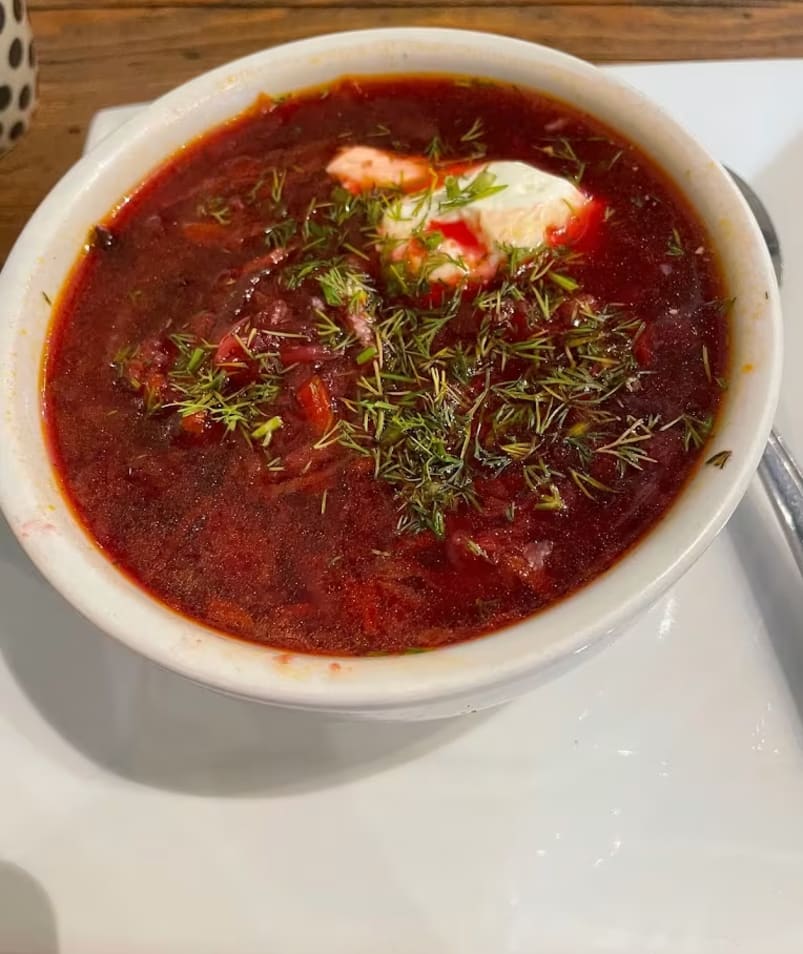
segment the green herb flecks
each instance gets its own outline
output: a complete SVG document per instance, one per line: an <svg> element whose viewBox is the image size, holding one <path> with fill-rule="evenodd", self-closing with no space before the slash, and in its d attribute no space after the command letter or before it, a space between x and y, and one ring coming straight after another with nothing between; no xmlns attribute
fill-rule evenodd
<svg viewBox="0 0 803 954"><path fill-rule="evenodd" d="M211 218L219 225L225 226L230 224L232 215L231 209L225 198L221 196L211 196L197 206L196 211L197 216L201 219L206 218Z"/></svg>
<svg viewBox="0 0 803 954"><path fill-rule="evenodd" d="M324 352L334 380L346 381L331 404L336 416L312 445L313 454L338 446L365 460L366 468L391 489L398 509L398 532L446 535L451 514L484 507L483 483L499 479L518 489L504 511L504 520L513 524L532 510L554 520L581 498L596 500L623 492L638 472L654 465L653 439L658 432L677 428L687 452L701 448L711 432L712 418L688 412L667 423L659 417L630 413L631 393L648 387L651 375L634 358L633 346L645 328L639 318L622 306L601 306L581 287L582 256L566 248L500 246L496 280L479 290L469 285L471 271L460 257L443 254L444 235L425 226L434 211L452 212L505 189L488 170L446 178L443 189L407 195L396 189L374 189L355 195L338 186L315 193L304 211L285 209L286 174L268 168L240 200L205 199L202 213L225 226L246 204L264 227L265 244L287 256L276 283L308 304L303 332L240 330L230 356L221 361L216 345L187 334L170 338L177 355L162 387L145 392L149 370L141 355L125 350L112 361L120 380L143 393L146 410L175 412L190 428L215 427L225 436L239 436L264 455L267 470L278 473L298 405L277 346L265 342L290 335ZM557 139L543 148L581 180L585 167L569 141ZM451 147L462 154L481 147L482 123L449 132ZM387 222L413 222L412 235L394 240ZM430 157L436 164L447 148L437 136L430 144ZM707 380L713 380L712 360L704 347L701 360ZM470 540L467 549L482 560L483 546ZM409 243L415 245L415 263L405 253ZM438 278L447 264L450 284ZM327 512L326 493L320 499L321 515ZM393 135L386 126L376 136Z"/></svg>
<svg viewBox="0 0 803 954"><path fill-rule="evenodd" d="M706 378L709 383L713 381L708 348L704 343L701 350L703 367Z"/></svg>
<svg viewBox="0 0 803 954"><path fill-rule="evenodd" d="M283 369L275 353L253 353L247 336L238 340L242 357L223 364L214 362L215 346L188 335L172 335L171 340L180 353L169 376L169 387L161 406L175 411L183 418L197 416L207 424L221 426L225 434L239 433L249 443L269 446L275 432L283 426L283 418L275 413L274 405L282 386L281 377ZM246 384L237 385L237 373L247 362L253 362L256 372Z"/></svg>
<svg viewBox="0 0 803 954"><path fill-rule="evenodd" d="M483 140L484 134L484 125L481 119L477 118L472 124L460 137L461 148L468 148L470 152L469 158L474 159L478 159L484 156L487 152L487 147Z"/></svg>
<svg viewBox="0 0 803 954"><path fill-rule="evenodd" d="M714 454L705 461L706 465L711 465L722 471L732 456L732 451L728 450L724 450Z"/></svg>
<svg viewBox="0 0 803 954"><path fill-rule="evenodd" d="M565 138L559 138L546 146L540 148L543 153L562 162L567 168L567 175L575 185L579 185L584 175L587 163L579 158L571 142Z"/></svg>
<svg viewBox="0 0 803 954"><path fill-rule="evenodd" d="M484 128L482 120L477 117L470 127L460 138L461 143L471 143L481 140L484 134Z"/></svg>
<svg viewBox="0 0 803 954"><path fill-rule="evenodd" d="M461 181L460 177L448 176L444 182L445 197L438 202L439 211L449 211L479 201L502 191L508 187L503 184L496 184L496 176L486 168L481 170L474 176L466 181Z"/></svg>
<svg viewBox="0 0 803 954"><path fill-rule="evenodd" d="M446 150L446 148L440 136L435 135L430 141L425 150L425 155L429 158L431 162L439 162L444 155Z"/></svg>
<svg viewBox="0 0 803 954"><path fill-rule="evenodd" d="M541 251L519 268L519 284L509 279L468 302L458 293L436 307L380 309L375 327L384 363L359 380L357 397L344 401L349 414L339 441L372 460L375 476L393 486L400 507L399 530L416 532L427 529L442 537L449 512L479 505L474 483L478 476L495 476L510 469L520 470L537 509L559 511L565 506L558 484L569 479L588 496L613 490L589 471L595 454L614 457L622 468L640 468L653 461L645 448L657 422L629 419L603 408L639 372L631 347L641 325L635 318L612 310L594 310L587 301L569 299L580 287L561 271L564 281L551 282L552 269L567 266L557 253ZM441 331L469 309L482 316L475 337L445 347L439 344ZM525 307L535 288L541 301L531 334L521 341L510 335L510 322L517 308ZM543 312L570 305L575 318L568 330L548 332L539 328ZM545 462L550 451L563 442L575 453L576 466L558 474Z"/></svg>
<svg viewBox="0 0 803 954"><path fill-rule="evenodd" d="M298 227L296 221L291 218L287 218L277 223L266 227L264 232L265 240L265 244L272 249L277 249L286 247L296 233Z"/></svg>
<svg viewBox="0 0 803 954"><path fill-rule="evenodd" d="M672 232L667 244L667 255L671 257L681 257L685 255L685 250L677 228L673 228Z"/></svg>
<svg viewBox="0 0 803 954"><path fill-rule="evenodd" d="M708 438L713 426L713 418L710 414L699 417L692 414L683 414L661 427L662 432L679 425L682 429L684 449L687 451L701 448Z"/></svg>

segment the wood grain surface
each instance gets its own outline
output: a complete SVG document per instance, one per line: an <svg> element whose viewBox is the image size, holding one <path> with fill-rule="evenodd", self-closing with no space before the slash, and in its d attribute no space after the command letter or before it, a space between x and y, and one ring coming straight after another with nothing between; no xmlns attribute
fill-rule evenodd
<svg viewBox="0 0 803 954"><path fill-rule="evenodd" d="M123 8L183 7L254 8L277 7L291 8L304 7L348 7L369 9L384 6L452 7L467 6L499 6L497 0L447 0L437 5L430 0L239 0L232 2L225 0L116 0L105 4L96 0L28 0L29 9L38 10L113 7L118 9ZM730 6L748 8L775 6L795 6L787 0L755 0L751 3L744 0L654 0L650 3L644 3L639 0L561 0L513 0L510 6L536 7L541 6L580 6L591 5L615 7L670 6L681 6L701 8Z"/></svg>
<svg viewBox="0 0 803 954"><path fill-rule="evenodd" d="M179 83L223 62L271 45L325 32L366 27L405 25L449 26L491 31L545 43L594 61L641 61L789 56L803 56L803 0L765 0L753 3L736 0L654 0L648 3L595 0L516 0L500 2L478 0L356 0L267 0L170 0L122 0L104 5L94 0L28 0L40 59L40 102L33 128L11 153L0 161L0 261L4 260L23 224L49 189L79 156L90 118L101 107L151 99Z"/></svg>

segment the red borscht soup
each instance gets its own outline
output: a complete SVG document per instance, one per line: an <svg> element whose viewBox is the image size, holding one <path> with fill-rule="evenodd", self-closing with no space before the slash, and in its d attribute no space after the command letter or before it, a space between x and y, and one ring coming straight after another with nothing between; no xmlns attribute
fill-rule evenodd
<svg viewBox="0 0 803 954"><path fill-rule="evenodd" d="M116 565L165 605L230 635L292 651L349 655L421 651L486 633L525 618L588 582L609 567L662 516L699 460L713 425L727 365L726 296L705 228L650 158L587 115L529 90L461 78L349 78L281 100L262 99L250 111L183 149L99 225L56 308L44 372L45 417L50 446L64 491L92 538Z"/></svg>

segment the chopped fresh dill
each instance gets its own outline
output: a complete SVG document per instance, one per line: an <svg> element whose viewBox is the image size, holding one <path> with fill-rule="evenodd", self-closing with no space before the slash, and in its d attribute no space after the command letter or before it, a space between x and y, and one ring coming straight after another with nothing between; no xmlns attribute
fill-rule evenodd
<svg viewBox="0 0 803 954"><path fill-rule="evenodd" d="M287 171L268 167L238 198L206 197L197 212L225 227L240 217L244 202L258 215L266 246L286 256L275 283L307 300L305 323L293 329L237 324L236 346L219 359L216 345L188 332L169 336L176 355L161 387L152 387L147 358L135 349L121 349L111 362L119 381L141 393L146 414L175 413L190 428L216 428L224 439L236 435L262 454L267 471L278 475L288 463L300 402L293 385L309 353L317 374L346 378L310 447L325 458L335 445L364 460L360 465L390 488L397 508L397 532L446 535L451 514L484 508L482 481L501 479L518 488L498 517L513 525L534 511L557 521L580 495L591 500L624 491L620 482L657 463L652 443L656 433L676 428L687 452L702 448L712 430L711 416L685 412L667 423L659 415L633 415L631 394L649 385L650 372L641 368L632 351L645 326L640 318L623 306L599 305L581 286L583 255L568 248L500 246L497 277L480 288L470 286L471 270L462 257L444 254L444 231L425 226L434 211L449 213L506 189L486 167L469 175L447 176L439 200L434 187L411 196L394 189L372 189L355 195L335 184L328 193L316 192L303 211L285 207ZM579 182L586 168L571 142L558 138L542 148ZM420 260L411 268L385 224L410 217ZM451 143L456 151L482 150L483 123L477 119ZM437 135L426 150L433 165L451 150ZM489 560L488 551L474 539L464 545L477 558ZM707 381L714 381L708 347L702 345L702 362ZM449 286L438 278L445 265L459 277ZM723 467L731 452L721 452L707 462ZM669 247L684 252L676 229ZM320 514L327 513L328 490L320 496ZM391 128L381 125L371 135L391 136ZM730 302L705 303L724 312ZM301 469L301 477L315 466L310 458ZM610 169L623 153L619 150L607 162Z"/></svg>
<svg viewBox="0 0 803 954"><path fill-rule="evenodd" d="M484 134L484 127L481 119L477 118L470 127L460 138L460 142L467 143L475 142L480 139L481 139Z"/></svg>
<svg viewBox="0 0 803 954"><path fill-rule="evenodd" d="M591 499L595 499L595 491L599 491L607 493L615 493L614 489L595 478L589 473L579 471L575 469L570 469L570 476L576 485L587 498Z"/></svg>
<svg viewBox="0 0 803 954"><path fill-rule="evenodd" d="M466 542L466 549L473 554L486 560L489 560L490 558L486 550L473 539L468 539Z"/></svg>
<svg viewBox="0 0 803 954"><path fill-rule="evenodd" d="M728 315L735 303L736 298L725 298L721 299L714 299L704 303L704 307L713 308L720 317L724 317Z"/></svg>
<svg viewBox="0 0 803 954"><path fill-rule="evenodd" d="M677 228L673 228L672 233L668 241L667 248L667 254L671 257L681 257L685 255L685 250Z"/></svg>
<svg viewBox="0 0 803 954"><path fill-rule="evenodd" d="M570 141L565 138L559 138L548 145L540 148L543 153L553 158L560 160L569 166L569 177L575 185L579 185L585 173L586 163L580 159Z"/></svg>
<svg viewBox="0 0 803 954"><path fill-rule="evenodd" d="M705 461L706 465L710 465L722 470L726 465L731 457L733 452L729 450L724 450L714 454Z"/></svg>
<svg viewBox="0 0 803 954"><path fill-rule="evenodd" d="M286 170L281 170L273 169L271 173L272 180L271 189L271 199L275 205L279 205L282 201L283 193L287 175Z"/></svg>
<svg viewBox="0 0 803 954"><path fill-rule="evenodd" d="M570 292L576 291L579 287L579 283L574 279L569 276L552 271L548 275L551 281L563 289Z"/></svg>
<svg viewBox="0 0 803 954"><path fill-rule="evenodd" d="M702 361L705 375L708 382L713 382L708 349L704 343L702 349Z"/></svg>
<svg viewBox="0 0 803 954"><path fill-rule="evenodd" d="M231 210L225 199L220 196L211 196L198 205L196 209L196 213L199 218L211 218L219 225L225 226L230 224L232 215Z"/></svg>
<svg viewBox="0 0 803 954"><path fill-rule="evenodd" d="M433 162L437 162L445 155L445 146L441 138L436 134L430 141L425 150L426 156Z"/></svg>
<svg viewBox="0 0 803 954"><path fill-rule="evenodd" d="M355 360L358 365L366 364L374 359L378 354L378 349L374 346L368 346L361 351L356 357Z"/></svg>
<svg viewBox="0 0 803 954"><path fill-rule="evenodd" d="M496 176L486 168L480 170L474 177L465 182L454 176L447 176L444 185L446 195L439 203L439 211L447 211L462 207L498 193L507 187L503 184L496 184Z"/></svg>
<svg viewBox="0 0 803 954"><path fill-rule="evenodd" d="M282 427L284 422L280 416L277 415L272 417L260 424L252 431L250 436L253 440L261 442L263 446L267 447L270 443L274 432Z"/></svg>
<svg viewBox="0 0 803 954"><path fill-rule="evenodd" d="M464 146L470 147L471 151L470 158L479 158L485 155L487 151L487 147L482 140L484 133L484 125L481 119L477 118L470 127L460 138L460 143Z"/></svg>
<svg viewBox="0 0 803 954"><path fill-rule="evenodd" d="M271 248L276 249L285 247L290 241L296 233L298 227L296 221L292 218L287 218L282 221L270 226L265 229L265 244Z"/></svg>
<svg viewBox="0 0 803 954"><path fill-rule="evenodd" d="M698 449L703 446L710 434L713 426L713 418L710 414L700 417L690 414L683 414L661 427L661 431L665 431L679 424L683 429L683 442L685 450Z"/></svg>

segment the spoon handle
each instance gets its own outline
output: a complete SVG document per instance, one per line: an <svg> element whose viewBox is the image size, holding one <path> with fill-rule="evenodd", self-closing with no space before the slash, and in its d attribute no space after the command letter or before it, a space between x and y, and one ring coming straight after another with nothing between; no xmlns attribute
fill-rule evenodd
<svg viewBox="0 0 803 954"><path fill-rule="evenodd" d="M772 504L780 520L785 536L800 569L803 573L803 475L778 434L773 430L770 436L759 466L758 472Z"/></svg>

